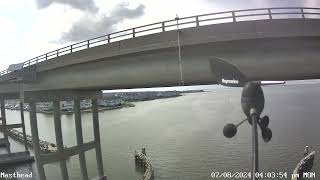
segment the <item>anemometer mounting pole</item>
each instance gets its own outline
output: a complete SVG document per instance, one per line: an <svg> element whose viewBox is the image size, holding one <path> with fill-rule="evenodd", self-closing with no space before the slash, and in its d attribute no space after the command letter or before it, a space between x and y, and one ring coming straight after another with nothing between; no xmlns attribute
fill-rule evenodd
<svg viewBox="0 0 320 180"><path fill-rule="evenodd" d="M254 82L247 82L243 88L243 90L241 100L241 104L243 112L245 113L249 121L249 122L252 126L252 174L253 180L259 179L255 177L256 172L258 172L259 165L259 161L258 140L258 122L260 115L264 108L264 105L265 101L263 91L261 87L260 83Z"/></svg>
<svg viewBox="0 0 320 180"><path fill-rule="evenodd" d="M255 173L259 171L259 159L258 142L258 133L257 129L258 123L258 118L255 107L250 110L250 116L252 124L252 174L253 180L255 180L257 179L255 175Z"/></svg>

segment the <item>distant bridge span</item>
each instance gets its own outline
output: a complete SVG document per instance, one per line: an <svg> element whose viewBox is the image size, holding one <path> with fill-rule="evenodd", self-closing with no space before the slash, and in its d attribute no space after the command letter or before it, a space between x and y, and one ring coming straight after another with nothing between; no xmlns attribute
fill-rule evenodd
<svg viewBox="0 0 320 180"><path fill-rule="evenodd" d="M178 19L179 28L183 77L185 85L215 84L216 80L210 65L210 59L217 57L228 61L236 66L251 80L279 80L312 79L320 78L320 10L315 8L305 8L296 7L292 8L282 8L260 9L233 11L195 16ZM88 89L92 90L173 86L179 85L180 76L178 54L178 30L171 30L176 27L176 19L130 29L88 40L50 52L25 62L23 70L13 72L3 71L0 77L0 93L18 93L22 82L24 91L34 91L76 89ZM204 25L207 23L220 20L224 21L217 24Z"/></svg>

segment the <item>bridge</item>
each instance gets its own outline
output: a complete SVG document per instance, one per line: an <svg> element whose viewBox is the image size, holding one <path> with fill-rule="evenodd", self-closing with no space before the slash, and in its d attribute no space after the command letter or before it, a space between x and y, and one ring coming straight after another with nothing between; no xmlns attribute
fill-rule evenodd
<svg viewBox="0 0 320 180"><path fill-rule="evenodd" d="M79 155L83 179L88 179L84 152L92 148L96 149L99 177L105 177L101 158L101 151L97 105L96 101L101 95L101 90L110 89L135 88L187 85L197 85L216 84L217 80L212 69L211 59L220 58L234 65L247 76L249 80L292 80L315 79L320 78L320 50L320 8L292 7L285 8L266 8L220 12L180 18L137 27L109 34L77 43L46 53L24 62L20 69L8 69L0 72L0 86L1 108L4 109L4 100L15 98L29 104L30 110L30 120L35 153L35 158L40 178L45 179L43 164L59 161L64 180L68 178L65 161L68 156ZM56 134L58 151L48 155L42 155L39 149L35 103L51 100L54 104ZM74 100L77 146L64 149L62 139L59 100ZM92 99L93 105L93 121L95 129L95 141L83 144L80 109L80 99ZM2 112L2 127L11 126L6 123L5 116ZM21 127L25 126L22 121Z"/></svg>

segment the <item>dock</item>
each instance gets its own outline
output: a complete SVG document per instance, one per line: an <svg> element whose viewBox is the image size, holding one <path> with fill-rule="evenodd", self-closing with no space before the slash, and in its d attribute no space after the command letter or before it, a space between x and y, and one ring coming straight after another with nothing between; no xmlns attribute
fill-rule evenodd
<svg viewBox="0 0 320 180"><path fill-rule="evenodd" d="M154 169L152 165L150 160L147 158L145 148L142 148L142 152L136 151L134 152L135 162L136 166L142 167L144 170L144 175L137 180L153 180L154 178Z"/></svg>
<svg viewBox="0 0 320 180"><path fill-rule="evenodd" d="M23 151L25 152L21 152L6 154L1 154L0 157L0 166L4 166L11 165L19 164L23 162L24 163L32 162L34 161L34 157L32 156L30 156L30 152L28 151Z"/></svg>
<svg viewBox="0 0 320 180"><path fill-rule="evenodd" d="M313 151L304 157L302 159L297 165L293 172L292 180L298 180L303 179L303 173L305 173L310 172L313 166L313 164L316 152L314 151Z"/></svg>
<svg viewBox="0 0 320 180"><path fill-rule="evenodd" d="M43 140L39 140L40 146L41 151L45 153L57 152L57 146L53 143L48 142ZM7 132L10 137L15 140L19 142L24 143L24 140L23 133L14 129L7 129ZM33 147L32 138L30 135L27 135L27 142L28 146L32 148ZM6 142L0 140L0 147L5 145Z"/></svg>

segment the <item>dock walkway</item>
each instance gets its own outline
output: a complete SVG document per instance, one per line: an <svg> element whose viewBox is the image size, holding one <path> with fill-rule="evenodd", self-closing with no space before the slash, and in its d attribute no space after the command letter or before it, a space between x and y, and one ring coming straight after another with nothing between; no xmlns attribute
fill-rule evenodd
<svg viewBox="0 0 320 180"><path fill-rule="evenodd" d="M41 151L47 153L56 152L57 150L57 146L53 143L48 142L43 140L39 140L40 146ZM13 129L8 129L7 131L9 136L13 139L19 142L24 143L24 140L23 133L17 130ZM28 146L32 148L33 147L32 138L30 135L27 135L27 142ZM4 145L5 144L4 140L3 143L0 139L0 147Z"/></svg>

